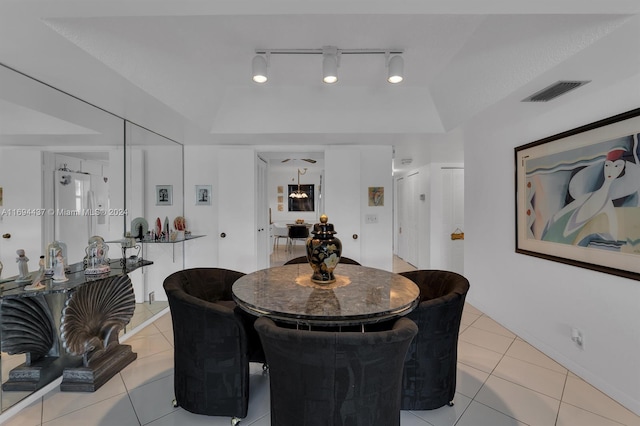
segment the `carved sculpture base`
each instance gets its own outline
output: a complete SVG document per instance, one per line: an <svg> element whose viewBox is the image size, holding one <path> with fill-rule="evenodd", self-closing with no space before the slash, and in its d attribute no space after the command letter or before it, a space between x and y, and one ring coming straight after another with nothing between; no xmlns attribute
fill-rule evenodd
<svg viewBox="0 0 640 426"><path fill-rule="evenodd" d="M59 389L62 391L79 392L92 392L98 389L111 378L121 370L137 358L137 354L133 352L130 345L115 344L111 347L95 362L90 362L89 367L67 368L63 370L63 379Z"/></svg>
<svg viewBox="0 0 640 426"><path fill-rule="evenodd" d="M28 366L24 363L10 371L8 379L2 386L2 391L34 391L38 390L60 376L60 375L65 368L70 366L70 361L77 365L81 365L81 360L76 358L75 362L68 359L53 357L44 357Z"/></svg>

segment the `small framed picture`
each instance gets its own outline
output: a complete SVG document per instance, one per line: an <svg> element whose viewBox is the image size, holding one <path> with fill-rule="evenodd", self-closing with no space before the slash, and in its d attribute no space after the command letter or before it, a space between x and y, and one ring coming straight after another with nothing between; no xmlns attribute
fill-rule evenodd
<svg viewBox="0 0 640 426"><path fill-rule="evenodd" d="M211 205L211 195L212 185L195 185L195 205Z"/></svg>
<svg viewBox="0 0 640 426"><path fill-rule="evenodd" d="M283 186L277 186L277 193L279 194L283 194Z"/></svg>
<svg viewBox="0 0 640 426"><path fill-rule="evenodd" d="M163 206L168 206L172 205L172 185L156 185L156 205Z"/></svg>
<svg viewBox="0 0 640 426"><path fill-rule="evenodd" d="M384 206L384 187L368 187L368 206Z"/></svg>

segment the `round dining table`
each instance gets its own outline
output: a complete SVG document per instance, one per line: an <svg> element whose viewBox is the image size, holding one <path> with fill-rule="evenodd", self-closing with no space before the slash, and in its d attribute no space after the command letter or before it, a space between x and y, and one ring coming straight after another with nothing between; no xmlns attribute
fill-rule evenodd
<svg viewBox="0 0 640 426"><path fill-rule="evenodd" d="M247 312L256 316L267 316L275 320L299 325L314 326L347 326L372 324L405 315L415 308L419 301L419 288L414 282L398 274L383 270L364 266L345 264L338 264L334 271L336 281L330 284L318 283L311 281L312 270L309 264L293 264L259 270L239 278L232 286L233 297L239 307Z"/></svg>

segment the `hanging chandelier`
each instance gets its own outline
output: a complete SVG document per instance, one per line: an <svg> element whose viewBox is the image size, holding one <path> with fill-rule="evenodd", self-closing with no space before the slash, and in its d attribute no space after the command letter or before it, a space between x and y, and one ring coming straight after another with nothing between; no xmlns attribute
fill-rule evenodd
<svg viewBox="0 0 640 426"><path fill-rule="evenodd" d="M298 176L298 181L297 190L292 192L289 194L289 198L298 199L304 199L308 198L308 194L303 191L301 191L300 186L300 175L304 175L306 173L307 169L308 168L304 168L304 171L301 172L301 170L297 168Z"/></svg>

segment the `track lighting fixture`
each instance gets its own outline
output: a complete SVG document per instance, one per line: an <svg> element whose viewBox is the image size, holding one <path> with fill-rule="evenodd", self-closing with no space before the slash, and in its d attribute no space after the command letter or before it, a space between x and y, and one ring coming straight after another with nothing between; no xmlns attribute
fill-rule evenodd
<svg viewBox="0 0 640 426"><path fill-rule="evenodd" d="M396 84L403 81L403 73L404 63L403 58L399 55L394 55L389 59L388 64L388 77L387 81L390 83Z"/></svg>
<svg viewBox="0 0 640 426"><path fill-rule="evenodd" d="M268 52L265 56L257 55L253 58L252 63L252 78L254 82L259 83L264 83L268 80L267 73L267 59L269 56Z"/></svg>
<svg viewBox="0 0 640 426"><path fill-rule="evenodd" d="M388 72L387 82L395 84L402 82L404 78L403 74L404 62L402 55L404 53L402 49L340 49L335 46L324 46L319 49L256 49L252 64L253 72L253 81L259 83L263 83L267 81L267 69L271 55L275 55L286 54L290 55L311 54L322 55L322 62L323 82L330 84L338 82L338 69L342 55L377 54L385 55L385 61Z"/></svg>
<svg viewBox="0 0 640 426"><path fill-rule="evenodd" d="M330 84L336 83L338 80L337 67L338 69L338 56L337 47L325 46L323 49L323 82Z"/></svg>

